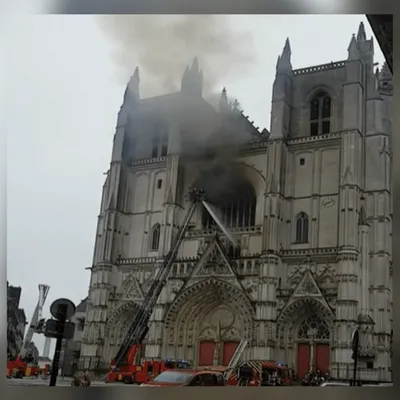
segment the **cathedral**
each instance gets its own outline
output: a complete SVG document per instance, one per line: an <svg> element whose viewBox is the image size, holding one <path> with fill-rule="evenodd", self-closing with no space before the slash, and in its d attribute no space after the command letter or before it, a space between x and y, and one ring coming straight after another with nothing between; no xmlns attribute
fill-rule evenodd
<svg viewBox="0 0 400 400"><path fill-rule="evenodd" d="M103 188L96 238L80 361L81 368L96 370L108 368L172 244L190 206L187 195L191 188L202 188L225 229L221 227L201 203L197 204L165 286L156 302L145 341L143 358L176 358L188 360L194 365L227 365L240 341L248 339L242 360L271 360L287 364L300 379L311 369L324 371L336 378L350 378L353 372L352 338L356 328L360 332L358 374L361 379L391 381L392 307L392 187L391 183L392 77L386 64L376 69L373 38L367 39L362 22L349 42L347 59L299 69L292 68L290 43L288 39L277 62L272 98L270 130L257 128L235 102L230 102L224 88L217 108L203 98L203 76L197 58L183 73L180 92L149 98L140 98L139 70L135 70L128 84L118 116L110 166Z"/></svg>

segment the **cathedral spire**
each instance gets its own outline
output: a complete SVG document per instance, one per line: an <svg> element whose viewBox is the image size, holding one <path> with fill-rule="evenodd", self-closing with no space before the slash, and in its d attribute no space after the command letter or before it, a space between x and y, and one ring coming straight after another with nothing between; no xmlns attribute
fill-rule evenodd
<svg viewBox="0 0 400 400"><path fill-rule="evenodd" d="M224 87L221 93L219 104L219 112L221 113L225 113L229 111L230 111L230 106L228 100L227 91L225 87Z"/></svg>
<svg viewBox="0 0 400 400"><path fill-rule="evenodd" d="M358 58L359 58L359 50L358 48L356 39L355 34L353 34L348 48L348 59L350 60L354 60Z"/></svg>
<svg viewBox="0 0 400 400"><path fill-rule="evenodd" d="M358 30L357 37L357 42L366 41L366 36L364 24L365 23L361 22L360 23Z"/></svg>
<svg viewBox="0 0 400 400"><path fill-rule="evenodd" d="M192 72L201 73L199 66L198 58L196 57L195 56L192 62L191 70Z"/></svg>
<svg viewBox="0 0 400 400"><path fill-rule="evenodd" d="M290 71L292 70L291 59L291 48L289 38L287 38L281 55L278 59L277 64L277 71Z"/></svg>
<svg viewBox="0 0 400 400"><path fill-rule="evenodd" d="M124 103L126 102L138 100L140 99L139 85L140 85L139 69L140 68L136 67L133 74L130 79L127 85L124 96Z"/></svg>
<svg viewBox="0 0 400 400"><path fill-rule="evenodd" d="M282 55L282 57L288 56L290 59L291 53L291 48L289 38L286 38L286 39Z"/></svg>
<svg viewBox="0 0 400 400"><path fill-rule="evenodd" d="M187 65L183 74L181 82L181 92L192 95L198 95L202 96L203 84L203 74L199 66L198 58L196 56L192 62L190 69Z"/></svg>

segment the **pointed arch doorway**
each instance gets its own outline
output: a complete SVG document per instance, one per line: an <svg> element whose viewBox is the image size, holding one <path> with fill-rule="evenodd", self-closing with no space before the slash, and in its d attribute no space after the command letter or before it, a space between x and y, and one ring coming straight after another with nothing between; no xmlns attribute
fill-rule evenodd
<svg viewBox="0 0 400 400"><path fill-rule="evenodd" d="M332 342L334 344L334 333L335 315L321 296L317 298L309 296L299 296L299 299L292 302L284 309L278 317L278 324L277 328L278 336L278 340L279 356L294 368L296 377L301 380L307 372L318 369L324 372L330 372Z"/></svg>
<svg viewBox="0 0 400 400"><path fill-rule="evenodd" d="M228 364L242 338L251 339L254 332L254 311L247 295L232 284L217 278L211 277L190 286L180 294L171 306L165 318L166 324L165 341L166 339L165 354L168 357L183 358L190 361L196 366L204 366Z"/></svg>
<svg viewBox="0 0 400 400"><path fill-rule="evenodd" d="M199 340L199 366L222 365L227 366L235 352L239 344L239 331L235 328L236 316L232 310L225 306L220 306L214 310L206 320L202 324L204 329L200 335L207 339ZM236 336L231 334L236 331Z"/></svg>
<svg viewBox="0 0 400 400"><path fill-rule="evenodd" d="M316 314L311 314L301 321L297 330L297 348L296 367L298 379L302 379L309 371L313 371L320 370L321 372L328 373L330 364L330 330L323 318Z"/></svg>

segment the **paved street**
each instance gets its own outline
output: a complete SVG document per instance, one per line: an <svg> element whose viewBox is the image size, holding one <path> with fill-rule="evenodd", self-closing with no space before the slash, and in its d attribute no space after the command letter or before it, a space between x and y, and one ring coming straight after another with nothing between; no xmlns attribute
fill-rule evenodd
<svg viewBox="0 0 400 400"><path fill-rule="evenodd" d="M22 379L7 379L7 386L49 386L49 380L36 379L28 378ZM111 383L107 384L101 381L93 381L91 386L95 387L104 386L102 387L119 386L127 386L119 383ZM71 378L57 378L57 386L64 386L71 387Z"/></svg>

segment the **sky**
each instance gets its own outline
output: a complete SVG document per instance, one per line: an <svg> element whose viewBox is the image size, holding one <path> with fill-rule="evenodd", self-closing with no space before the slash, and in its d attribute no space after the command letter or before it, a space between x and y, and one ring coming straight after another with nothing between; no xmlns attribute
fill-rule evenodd
<svg viewBox="0 0 400 400"><path fill-rule="evenodd" d="M123 33L110 32L110 25L94 16L55 16L29 16L14 18L4 29L6 48L6 92L5 117L7 139L7 271L9 284L22 287L21 304L30 320L38 298L38 283L50 284L50 291L44 309L43 317L50 317L49 306L56 298L67 297L77 304L88 295L89 271L84 268L91 267L97 218L99 211L102 186L109 165L117 114L122 102L124 86L136 66L140 67L142 95L155 94L153 63L158 63L159 68L165 65L164 74L170 71L175 82L179 82L182 63L190 63L193 56L198 55L201 65L203 57L212 77L213 90L220 91L225 85L229 95L238 99L245 113L261 128L269 128L271 95L277 57L281 52L288 36L291 44L293 69L345 59L352 34L356 33L360 22L364 22L368 38L373 34L364 15L225 16L224 39L230 41L230 51L221 58L216 54L206 54L207 42L201 42L203 54L185 54L190 46L183 47L173 39L170 43L171 51L164 43L157 43L158 34L151 34L152 42L138 35L137 25L127 24ZM384 58L375 40L375 59L381 66ZM36 335L34 340L41 352L45 338ZM207 68L203 67L205 79L207 79ZM126 53L121 59L121 50Z"/></svg>

